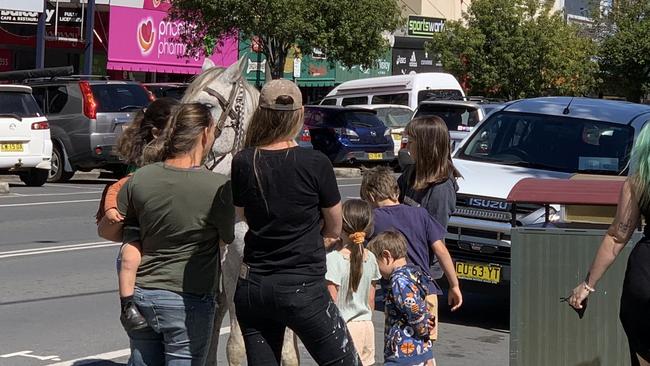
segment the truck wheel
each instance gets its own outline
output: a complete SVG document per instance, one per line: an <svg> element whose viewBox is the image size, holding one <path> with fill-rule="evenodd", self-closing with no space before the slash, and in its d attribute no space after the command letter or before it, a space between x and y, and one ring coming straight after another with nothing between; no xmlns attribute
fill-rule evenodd
<svg viewBox="0 0 650 366"><path fill-rule="evenodd" d="M69 180L74 174L74 172L66 172L64 169L65 162L64 161L64 155L61 150L59 146L55 144L52 151L51 166L51 170L49 171L49 175L47 179L48 182L65 182Z"/></svg>
<svg viewBox="0 0 650 366"><path fill-rule="evenodd" d="M27 186L34 187L39 187L45 184L48 178L49 174L48 170L34 168L29 171L21 174L20 173L20 178L22 182L24 182Z"/></svg>

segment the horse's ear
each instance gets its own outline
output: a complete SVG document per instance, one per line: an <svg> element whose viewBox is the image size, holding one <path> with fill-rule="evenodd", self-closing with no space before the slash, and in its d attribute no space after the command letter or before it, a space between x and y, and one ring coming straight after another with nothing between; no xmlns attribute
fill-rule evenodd
<svg viewBox="0 0 650 366"><path fill-rule="evenodd" d="M202 71L206 71L212 68L216 67L216 66L212 60L206 57L204 60L202 67Z"/></svg>
<svg viewBox="0 0 650 366"><path fill-rule="evenodd" d="M243 74L245 69L246 63L246 58L247 57L243 56L235 63L229 66L224 72L224 76L228 81L234 82L240 78Z"/></svg>

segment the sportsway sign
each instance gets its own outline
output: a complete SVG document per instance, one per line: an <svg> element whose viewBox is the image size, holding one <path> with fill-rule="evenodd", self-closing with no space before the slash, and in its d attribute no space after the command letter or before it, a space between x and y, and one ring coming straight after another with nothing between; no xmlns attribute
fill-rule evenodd
<svg viewBox="0 0 650 366"><path fill-rule="evenodd" d="M408 16L408 35L418 37L431 37L435 33L440 32L444 29L445 20L438 18L433 18L418 16Z"/></svg>

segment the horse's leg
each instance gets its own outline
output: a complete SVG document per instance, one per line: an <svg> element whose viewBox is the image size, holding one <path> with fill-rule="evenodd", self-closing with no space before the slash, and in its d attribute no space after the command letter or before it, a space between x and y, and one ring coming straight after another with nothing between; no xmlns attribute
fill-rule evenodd
<svg viewBox="0 0 650 366"><path fill-rule="evenodd" d="M299 351L297 341L297 337L294 332L290 329L286 327L285 334L283 343L281 365L284 366L299 366L300 362Z"/></svg>
<svg viewBox="0 0 650 366"><path fill-rule="evenodd" d="M225 293L222 291L217 292L217 300L215 317L213 325L213 331L211 337L210 345L206 359L205 366L217 366L217 358L218 346L220 334L220 329L225 315L228 310Z"/></svg>
<svg viewBox="0 0 650 366"><path fill-rule="evenodd" d="M244 222L236 223L235 230L235 240L227 246L227 251L222 264L223 279L225 296L229 313L231 330L226 349L228 362L230 366L240 366L245 359L246 353L242 334L237 321L234 303L234 298L239 272L243 257L244 240L244 236L248 228Z"/></svg>

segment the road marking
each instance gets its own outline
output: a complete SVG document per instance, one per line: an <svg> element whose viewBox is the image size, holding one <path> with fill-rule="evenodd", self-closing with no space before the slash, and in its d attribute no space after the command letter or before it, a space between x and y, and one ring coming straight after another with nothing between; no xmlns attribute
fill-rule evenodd
<svg viewBox="0 0 650 366"><path fill-rule="evenodd" d="M26 249L1 252L0 251L0 255L29 252L46 250L53 249L57 249L70 248L86 246L112 243L114 243L110 241L102 241L98 242L91 242L85 243L71 244L56 246L45 247L41 247Z"/></svg>
<svg viewBox="0 0 650 366"><path fill-rule="evenodd" d="M90 187L86 186L76 186L61 184L46 184L43 186L48 187L68 188L77 189L87 189ZM94 185L106 186L106 183L114 183L115 181L111 182L101 183L93 184Z"/></svg>
<svg viewBox="0 0 650 366"><path fill-rule="evenodd" d="M0 355L0 358L21 357L35 358L41 361L46 361L50 360L55 361L59 361L61 360L58 355L43 356L39 356L30 354L34 351L29 350L25 350L25 351L16 352L10 354Z"/></svg>
<svg viewBox="0 0 650 366"><path fill-rule="evenodd" d="M33 206L46 205L63 204L76 203L93 202L97 202L101 200L99 199L88 199L86 200L78 200L56 201L42 202L30 203L8 204L6 204L0 205L0 208L5 207L10 207Z"/></svg>
<svg viewBox="0 0 650 366"><path fill-rule="evenodd" d="M0 259L15 257L28 256L34 255L74 251L90 249L95 249L122 245L121 243L111 242L104 242L104 244L82 245L71 247L62 248L56 249L46 249L48 250L36 249L31 251L14 253L8 252L4 253L0 252Z"/></svg>
<svg viewBox="0 0 650 366"><path fill-rule="evenodd" d="M82 195L89 194L93 194L102 193L102 191L88 191L84 192L80 192L60 193L55 193L33 194L28 194L12 193L8 195L6 195L0 196L0 199L5 198L14 198L33 197L56 196Z"/></svg>
<svg viewBox="0 0 650 366"><path fill-rule="evenodd" d="M54 363L45 366L79 366L86 365L91 363L95 363L100 360L110 360L118 358L125 357L130 355L130 348L114 351L101 354L88 356L72 360ZM220 329L220 335L222 335L230 333L230 327L224 327Z"/></svg>
<svg viewBox="0 0 650 366"><path fill-rule="evenodd" d="M359 183L357 184L346 184L338 185L338 187L354 187L362 185Z"/></svg>

